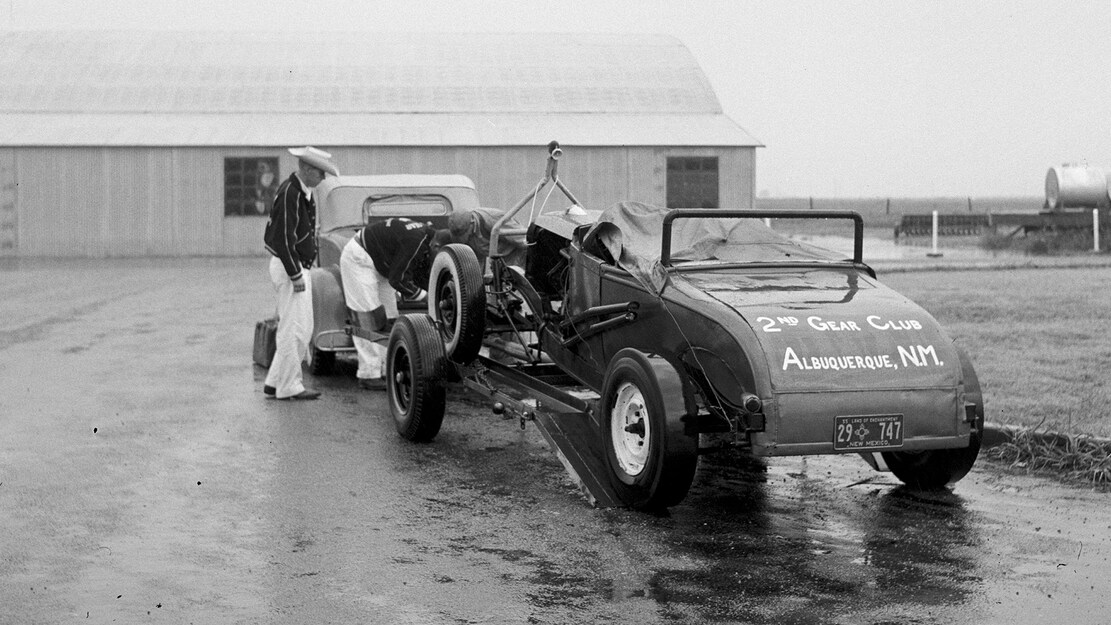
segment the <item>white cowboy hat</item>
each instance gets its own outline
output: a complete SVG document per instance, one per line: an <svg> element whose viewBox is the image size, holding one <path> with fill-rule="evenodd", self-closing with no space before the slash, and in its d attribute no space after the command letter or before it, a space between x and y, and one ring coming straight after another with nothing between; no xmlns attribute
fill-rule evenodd
<svg viewBox="0 0 1111 625"><path fill-rule="evenodd" d="M337 168L331 161L332 154L311 146L306 146L302 148L288 148L289 153L296 157L300 160L327 173L338 176L339 172Z"/></svg>

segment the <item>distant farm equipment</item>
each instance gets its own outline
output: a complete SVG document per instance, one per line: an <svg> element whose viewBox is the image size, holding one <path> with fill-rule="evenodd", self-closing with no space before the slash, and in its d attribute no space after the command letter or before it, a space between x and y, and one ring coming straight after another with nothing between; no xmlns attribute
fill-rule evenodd
<svg viewBox="0 0 1111 625"><path fill-rule="evenodd" d="M938 214L938 234L943 236L966 235L979 235L992 226L990 214ZM895 228L895 238L902 236L927 236L933 234L933 218L932 214L908 214L903 216L900 222Z"/></svg>
<svg viewBox="0 0 1111 625"><path fill-rule="evenodd" d="M1045 184L1045 203L1039 212L981 213L930 213L904 214L894 229L894 238L932 235L951 236L995 234L1010 237L1020 234L1026 236L1036 233L1098 231L1109 227L1108 215L1111 204L1109 175L1100 168L1068 164L1048 169Z"/></svg>

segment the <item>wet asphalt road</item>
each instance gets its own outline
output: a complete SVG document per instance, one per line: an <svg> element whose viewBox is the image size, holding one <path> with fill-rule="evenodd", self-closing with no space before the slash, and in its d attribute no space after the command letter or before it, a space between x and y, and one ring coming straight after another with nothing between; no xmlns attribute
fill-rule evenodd
<svg viewBox="0 0 1111 625"><path fill-rule="evenodd" d="M264 258L234 260L43 262L0 267L0 623L856 623L1105 623L1111 620L1111 496L1007 472L982 461L951 493L921 494L901 488L891 475L874 472L855 456L757 460L730 453L705 458L691 496L665 516L590 507L534 427L498 419L461 389L451 399L444 428L434 444L416 446L396 437L381 394L357 390L350 373L313 380L325 398L307 403L266 400L261 391L262 371L249 362L254 321L273 311Z"/></svg>

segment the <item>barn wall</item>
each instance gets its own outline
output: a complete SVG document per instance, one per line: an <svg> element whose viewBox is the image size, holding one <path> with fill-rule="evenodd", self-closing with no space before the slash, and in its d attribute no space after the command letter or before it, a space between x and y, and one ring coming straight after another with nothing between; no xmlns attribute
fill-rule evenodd
<svg viewBox="0 0 1111 625"><path fill-rule="evenodd" d="M559 164L558 175L579 201L589 208L602 209L617 201L632 200L662 205L666 198L666 158L670 156L719 156L721 206L748 208L753 207L755 148L604 147L563 146L565 155ZM388 174L393 173L463 174L474 180L482 205L508 208L535 187L544 173L546 151L543 146L507 146L486 148L394 147L346 148L330 149L342 173ZM550 201L564 201L559 191L550 196Z"/></svg>
<svg viewBox="0 0 1111 625"><path fill-rule="evenodd" d="M754 207L755 167L755 148L660 147L646 150L630 150L630 188L629 199L663 206L666 202L666 163L668 157L686 157L717 156L719 160L719 201L721 207L742 209Z"/></svg>
<svg viewBox="0 0 1111 625"><path fill-rule="evenodd" d="M224 217L224 157L278 156L280 180L288 177L297 163L283 148L0 148L0 255L66 257L151 256L233 256L265 254L261 240L266 217ZM564 146L564 156L559 165L559 176L583 205L597 210L626 199L658 204L665 202L667 156L719 156L721 205L732 207L753 206L754 148L592 147ZM508 209L533 188L544 174L546 152L543 146L514 147L362 147L334 148L320 146L332 152L342 174L426 173L467 175L475 182L482 205ZM549 196L550 205L564 205L568 202L557 189ZM5 240L5 222L12 234ZM5 213L5 200L13 207Z"/></svg>
<svg viewBox="0 0 1111 625"><path fill-rule="evenodd" d="M16 157L16 172L18 183L18 242L21 256L104 256L107 248L104 232L108 225L103 213L104 197L102 151L98 149L70 149L30 148L19 150Z"/></svg>
<svg viewBox="0 0 1111 625"><path fill-rule="evenodd" d="M16 148L14 160L18 185L17 216L18 255L26 257L191 256L246 255L262 254L261 238L265 217L224 217L223 160L226 156L275 156L275 150L246 148ZM282 172L287 175L296 162L287 153Z"/></svg>
<svg viewBox="0 0 1111 625"><path fill-rule="evenodd" d="M15 150L10 148L0 148L0 257L8 257L18 255L18 188L16 183L15 160Z"/></svg>

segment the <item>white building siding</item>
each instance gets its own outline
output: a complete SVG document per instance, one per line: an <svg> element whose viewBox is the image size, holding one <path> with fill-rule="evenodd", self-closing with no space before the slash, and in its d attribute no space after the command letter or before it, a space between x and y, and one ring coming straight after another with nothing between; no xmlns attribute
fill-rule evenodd
<svg viewBox="0 0 1111 625"><path fill-rule="evenodd" d="M225 157L278 159L282 179L295 167L285 147L310 144L332 151L342 172L350 174L399 173L465 174L474 180L484 205L508 208L535 185L544 171L544 144L555 138L567 147L560 175L584 205L598 209L628 198L658 204L666 202L667 156L718 156L722 205L752 206L753 152L761 143L726 115L695 58L679 40L661 35L494 33L423 34L309 33L294 41L278 33L136 31L0 31L0 255L98 257L262 254L263 216L225 216ZM232 187L236 213L255 212L255 191L241 184ZM255 180L252 174L228 172L233 181Z"/></svg>
<svg viewBox="0 0 1111 625"><path fill-rule="evenodd" d="M10 148L0 151L0 186L6 170L14 181L7 186L14 207L5 218L4 197L0 193L0 253L29 257L186 256L236 256L265 254L261 241L266 218L224 216L224 158L278 156L280 178L287 178L297 163L284 149L266 148ZM745 208L753 207L754 148L609 147L565 146L558 174L578 200L588 208L602 209L618 201L633 200L662 205L666 197L666 159L670 156L718 156L721 206ZM323 147L332 151L342 174L426 173L467 175L475 182L482 205L508 209L533 188L544 174L545 148L541 145L492 147ZM3 247L4 219L14 223L14 244L5 252ZM560 207L567 203L557 189L549 201Z"/></svg>
<svg viewBox="0 0 1111 625"><path fill-rule="evenodd" d="M15 169L15 150L0 148L0 257L15 256L18 252L18 217L17 198L18 200Z"/></svg>

